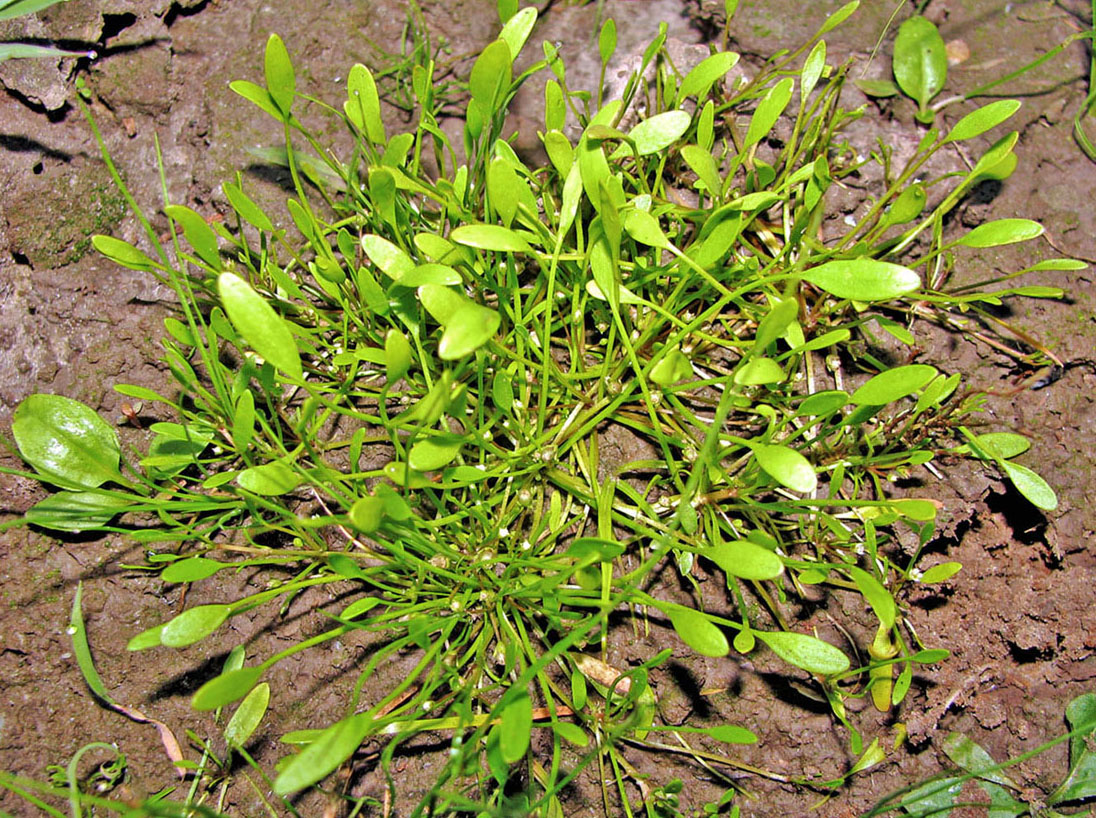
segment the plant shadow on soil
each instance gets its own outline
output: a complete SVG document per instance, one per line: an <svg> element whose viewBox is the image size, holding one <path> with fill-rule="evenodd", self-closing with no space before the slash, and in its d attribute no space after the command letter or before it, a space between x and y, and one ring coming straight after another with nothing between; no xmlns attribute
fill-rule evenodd
<svg viewBox="0 0 1096 818"><path fill-rule="evenodd" d="M911 695L894 716L862 709L851 717L866 736L892 737L896 718L908 725L912 741L814 811L842 817L861 813L886 793L939 773L946 764L938 740L954 729L969 735L1000 760L1017 755L1064 731L1061 711L1071 698L1096 687L1096 619L1092 618L1096 555L1089 542L1096 525L1096 374L1091 365L1074 366L1045 390L1010 392L1014 373L1005 359L956 336L925 333L923 357L993 393L983 419L990 430L1015 430L1034 438L1032 456L1061 499L1060 510L1046 519L998 481L963 467L920 488L943 501L948 518L929 556L963 563L959 578L910 598L913 621L924 643L954 651L943 665L915 676ZM121 399L108 388L119 381L156 388L168 379L156 362L165 291L80 249L79 237L107 228L132 241L138 227L120 211L85 125L50 89L71 93L68 62L0 71L7 92L0 105L0 346L0 418L6 425L18 400L37 390L83 399L108 417L120 417ZM107 143L142 205L159 201L151 137L159 134L171 196L209 216L225 213L219 185L249 160L244 148L270 139L260 118L233 101L225 82L256 75L265 34L300 16L294 32L282 31L318 98L331 98L361 42L338 34L358 31L376 42L398 42L403 4L387 1L343 21L296 0L273 9L254 0L170 4L143 0L124 18L101 11L108 3L66 4L48 22L103 50L87 76ZM65 630L76 582L86 579L84 611L97 664L112 695L170 724L177 734L220 735L206 714L192 712L187 697L222 666L224 654L208 643L178 652L126 653L128 636L179 611L180 589L116 564L141 561L137 548L115 540L55 539L15 529L1 536L0 768L41 778L46 763L64 763L86 741L114 741L126 753L136 787L152 793L175 779L154 731L98 706L80 678ZM675 650L675 659L651 675L663 722L739 723L759 733L759 745L739 750L741 761L787 776L836 777L852 763L846 736L790 669L765 655L712 660ZM1073 81L1024 99L1018 172L1003 185L975 190L955 216L967 227L991 217L1027 216L1041 219L1053 244L1044 254L1096 259L1096 215L1074 192L1096 189L1096 169L1071 142L1071 117L1085 94L1083 82ZM336 646L287 659L269 675L278 697L249 750L268 765L285 752L276 739L285 731L331 720L369 647L368 639L351 633ZM1017 65L1084 25L1063 2L1044 17L1007 13L1004 3L983 0L964 4L928 3L946 39L963 39L973 56L952 71L958 87L975 87L1002 53ZM1090 361L1096 338L1091 273L1032 275L1028 283L1064 286L1072 297L1063 302L1019 302L1009 319L1046 340L1064 362ZM805 38L815 23L796 0L742 2L731 47L758 58ZM322 625L308 610L337 607L339 593L313 589L282 616L232 619L232 639L264 653ZM446 36L454 54L472 53L492 38L493 2L423 2L429 25ZM686 15L702 16L707 5L697 0L640 5L616 1L603 7L641 48L665 16L681 40L699 40ZM656 784L682 777L686 812L718 798L722 788L673 754L636 753L633 763ZM819 793L732 771L754 798L740 800L746 815L801 815L819 800ZM422 737L396 754L404 810L429 781L447 740ZM654 620L641 634L626 622L610 642L609 661L624 669L679 641L670 628ZM887 61L866 59L886 15L862 13L828 38L832 54L856 56L878 75ZM574 52L592 49L574 31L593 31L595 7L575 8L556 2L533 38L565 39ZM868 150L896 124L913 132L912 108L889 102L860 121L850 138ZM361 747L352 776L338 785L356 796L384 797L377 742ZM1060 746L1027 762L1015 773L1023 785L1048 792L1065 774L1065 750ZM566 790L568 815L602 815L601 794L591 770ZM968 252L960 268L1007 271L1019 267L1022 249ZM42 495L29 481L2 476L3 510L17 515ZM1075 75L1085 56L1080 45L1054 64L1059 75L1024 77L1018 95ZM255 165L247 172L268 203L280 202L285 175ZM226 810L248 816L260 811L248 788L238 783L229 791ZM401 680L414 656L398 655L377 675L378 690ZM803 606L803 622L840 645L822 607ZM185 604L221 601L222 590L198 585ZM314 792L298 804L304 815L323 811ZM73 210L65 232L33 229L61 223L61 212ZM233 581L242 587L271 579L240 574ZM24 806L3 795L0 804L19 815ZM637 458L617 439L621 463ZM858 612L866 634L871 620Z"/></svg>

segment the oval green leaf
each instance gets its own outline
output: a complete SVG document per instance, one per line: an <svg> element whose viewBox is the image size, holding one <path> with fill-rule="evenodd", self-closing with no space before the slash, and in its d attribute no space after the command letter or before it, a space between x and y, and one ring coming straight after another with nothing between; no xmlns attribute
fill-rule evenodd
<svg viewBox="0 0 1096 818"><path fill-rule="evenodd" d="M212 711L244 697L254 686L262 674L264 668L260 666L229 670L203 684L194 695L191 702L193 708L198 711Z"/></svg>
<svg viewBox="0 0 1096 818"><path fill-rule="evenodd" d="M779 556L772 551L758 544L745 540L724 543L702 550L699 554L717 564L727 575L749 580L759 581L775 579L783 572L783 563Z"/></svg>
<svg viewBox="0 0 1096 818"><path fill-rule="evenodd" d="M733 381L736 385L762 385L782 382L785 377L784 369L774 360L764 357L755 357L747 360L735 370Z"/></svg>
<svg viewBox="0 0 1096 818"><path fill-rule="evenodd" d="M678 105L686 98L690 96L696 96L699 101L703 99L714 84L719 81L738 63L740 55L734 52L718 52L707 57L694 67L686 76L678 90L676 99Z"/></svg>
<svg viewBox="0 0 1096 818"><path fill-rule="evenodd" d="M693 373L692 365L689 358L678 349L674 348L667 353L650 371L650 380L661 386L668 386L690 377Z"/></svg>
<svg viewBox="0 0 1096 818"><path fill-rule="evenodd" d="M344 105L344 111L349 119L359 130L364 132L369 140L375 144L384 145L387 141L383 120L381 116L379 98L374 78L368 68L359 63L351 67L347 80L347 90L348 98Z"/></svg>
<svg viewBox="0 0 1096 818"><path fill-rule="evenodd" d="M871 606L884 628L889 630L893 627L897 612L896 604L891 594L876 578L857 566L850 566L848 570L851 577L863 597Z"/></svg>
<svg viewBox="0 0 1096 818"><path fill-rule="evenodd" d="M782 485L797 492L806 493L812 492L817 487L817 477L814 469L809 460L796 450L782 445L761 444L754 447L754 454L760 467Z"/></svg>
<svg viewBox="0 0 1096 818"><path fill-rule="evenodd" d="M373 722L366 714L362 713L343 719L324 730L299 754L291 759L281 771L274 783L274 792L283 796L317 783L340 766L353 755L372 728Z"/></svg>
<svg viewBox="0 0 1096 818"><path fill-rule="evenodd" d="M920 582L928 584L942 582L956 575L962 569L962 564L958 562L946 562L935 565L925 570L920 578Z"/></svg>
<svg viewBox="0 0 1096 818"><path fill-rule="evenodd" d="M255 351L279 370L294 380L302 380L303 373L299 352L288 322L261 296L244 280L234 273L224 272L218 278L218 288L225 311L236 330Z"/></svg>
<svg viewBox="0 0 1096 818"><path fill-rule="evenodd" d="M276 33L270 33L265 51L265 77L268 91L271 98L285 116L289 115L291 106L295 96L295 76L288 52L282 39Z"/></svg>
<svg viewBox="0 0 1096 818"><path fill-rule="evenodd" d="M175 617L164 625L161 634L161 642L164 646L178 648L193 644L203 639L217 629L228 618L232 608L224 603L198 606L187 610Z"/></svg>
<svg viewBox="0 0 1096 818"><path fill-rule="evenodd" d="M248 468L239 473L236 478L237 483L243 488L256 494L267 496L276 496L288 493L301 484L302 478L291 468L286 464L280 461L271 462Z"/></svg>
<svg viewBox="0 0 1096 818"><path fill-rule="evenodd" d="M1002 123L1012 116L1021 106L1020 101L1007 99L992 102L962 117L951 129L944 141L951 142L966 140L978 136Z"/></svg>
<svg viewBox="0 0 1096 818"><path fill-rule="evenodd" d="M349 512L350 523L358 530L367 534L372 533L379 529L384 519L384 501L374 496L364 496L355 501Z"/></svg>
<svg viewBox="0 0 1096 818"><path fill-rule="evenodd" d="M166 582L173 583L186 583L198 581L209 577L228 566L224 563L203 557L191 557L171 563L161 572L161 579Z"/></svg>
<svg viewBox="0 0 1096 818"><path fill-rule="evenodd" d="M923 111L928 103L943 88L947 74L947 58L945 44L935 25L923 16L918 15L906 20L900 27L894 44L893 71L897 82L902 91L915 100Z"/></svg>
<svg viewBox="0 0 1096 818"><path fill-rule="evenodd" d="M463 438L452 436L439 436L418 441L414 444L408 453L408 465L413 469L420 472L435 471L443 468L456 458L464 442Z"/></svg>
<svg viewBox="0 0 1096 818"><path fill-rule="evenodd" d="M718 725L714 727L702 729L701 732L720 742L734 744L748 745L757 743L758 737L751 730L734 725Z"/></svg>
<svg viewBox="0 0 1096 818"><path fill-rule="evenodd" d="M691 124L691 117L687 112L680 110L671 110L650 117L640 122L627 134L634 144L635 152L640 156L649 155L664 150L683 136ZM614 159L619 155L631 155L631 147L623 146L614 153Z"/></svg>
<svg viewBox="0 0 1096 818"><path fill-rule="evenodd" d="M1029 468L1009 461L1002 460L998 464L1003 468L1013 485L1022 495L1038 508L1045 511L1052 511L1057 508L1058 502L1055 492L1043 478Z"/></svg>
<svg viewBox="0 0 1096 818"><path fill-rule="evenodd" d="M756 637L787 662L806 671L823 675L832 675L846 671L851 666L848 657L836 647L815 637L799 633L754 631Z"/></svg>
<svg viewBox="0 0 1096 818"><path fill-rule="evenodd" d="M441 359L448 361L457 360L471 354L489 341L496 333L501 323L501 315L495 310L470 302L454 314L444 330L438 346L438 354Z"/></svg>
<svg viewBox="0 0 1096 818"><path fill-rule="evenodd" d="M794 87L794 80L790 77L785 77L769 90L760 102L751 120L743 146L742 150L751 147L766 137L772 129L790 101Z"/></svg>
<svg viewBox="0 0 1096 818"><path fill-rule="evenodd" d="M384 238L372 234L362 235L360 242L363 249L370 261L379 268L390 278L398 282L416 266L414 262L403 250Z"/></svg>
<svg viewBox="0 0 1096 818"><path fill-rule="evenodd" d="M523 691L508 700L500 712L499 747L503 760L508 764L512 764L522 759L529 747L532 725L532 703L529 694Z"/></svg>
<svg viewBox="0 0 1096 818"><path fill-rule="evenodd" d="M27 510L23 518L27 523L55 530L78 532L93 530L107 524L133 504L134 498L118 495L95 492L79 492L61 491L46 497Z"/></svg>
<svg viewBox="0 0 1096 818"><path fill-rule="evenodd" d="M631 209L626 212L624 219L624 228L631 237L642 244L657 248L665 249L669 247L669 242L660 227L657 218L647 211L636 209Z"/></svg>
<svg viewBox="0 0 1096 818"><path fill-rule="evenodd" d="M849 395L841 390L828 390L813 394L802 401L797 410L796 414L801 417L808 416L823 416L839 410L849 403Z"/></svg>
<svg viewBox="0 0 1096 818"><path fill-rule="evenodd" d="M552 730L561 738L578 747L584 747L588 745L589 741L589 736L587 732L577 725L566 722L555 721L551 723ZM576 702L576 709L582 709L577 704Z"/></svg>
<svg viewBox="0 0 1096 818"><path fill-rule="evenodd" d="M152 259L144 253L126 242L107 235L94 235L91 239L93 247L100 253L112 261L133 270L147 272L159 269L159 265Z"/></svg>
<svg viewBox="0 0 1096 818"><path fill-rule="evenodd" d="M241 747L248 741L264 717L269 703L270 695L270 688L268 683L263 682L256 686L245 698L240 704L224 729L224 738L230 746Z"/></svg>
<svg viewBox="0 0 1096 818"><path fill-rule="evenodd" d="M479 224L466 224L453 229L449 236L451 240L463 245L483 250L502 252L531 252L531 248L523 237L518 233L508 228L497 225Z"/></svg>
<svg viewBox="0 0 1096 818"><path fill-rule="evenodd" d="M91 409L78 401L60 395L37 394L24 398L13 414L12 433L22 457L48 482L64 487L95 488L108 481L126 483L119 472L120 448L115 431Z"/></svg>
<svg viewBox="0 0 1096 818"><path fill-rule="evenodd" d="M716 658L726 656L730 650L730 646L722 630L701 613L688 608L674 608L667 612L674 629L686 645L702 655Z"/></svg>
<svg viewBox="0 0 1096 818"><path fill-rule="evenodd" d="M1027 241L1042 235L1044 231L1043 225L1031 220L1016 218L1007 218L984 223L976 227L959 239L955 244L975 248L984 248L1005 245Z"/></svg>
<svg viewBox="0 0 1096 818"><path fill-rule="evenodd" d="M871 378L855 391L851 397L851 402L859 406L881 406L908 396L924 387L938 375L937 369L928 364L912 364L885 371Z"/></svg>
<svg viewBox="0 0 1096 818"><path fill-rule="evenodd" d="M808 270L803 276L804 280L837 297L861 301L879 301L891 299L918 289L921 284L920 278L914 271L896 264L870 259L848 259L828 262Z"/></svg>
<svg viewBox="0 0 1096 818"><path fill-rule="evenodd" d="M405 375L409 371L412 361L412 349L408 340L400 330L393 328L386 333L385 348L386 380L389 385L393 384Z"/></svg>
<svg viewBox="0 0 1096 818"><path fill-rule="evenodd" d="M209 225L202 216L190 208L182 205L166 205L163 210L170 218L182 227L184 235L200 259L213 268L219 270L221 266L217 237Z"/></svg>

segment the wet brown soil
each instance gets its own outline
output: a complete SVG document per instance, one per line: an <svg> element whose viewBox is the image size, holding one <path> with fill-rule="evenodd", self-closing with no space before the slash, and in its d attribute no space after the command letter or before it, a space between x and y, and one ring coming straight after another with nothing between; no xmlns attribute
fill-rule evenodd
<svg viewBox="0 0 1096 818"><path fill-rule="evenodd" d="M140 230L115 189L74 99L73 78L85 79L102 134L136 199L162 231L156 138L171 198L214 218L226 210L219 186L239 168L250 174L249 189L277 210L280 181L248 156L247 148L275 141L266 118L226 90L231 79L260 77L262 45L271 30L283 34L297 67L301 91L332 100L352 62L380 63L382 49L398 53L406 7L395 0L351 4L252 0L77 0L42 13L25 32L9 25L0 34L59 39L98 51L96 61L11 61L0 70L0 300L0 423L6 430L17 402L35 390L70 395L124 424L115 383L165 385L166 373L156 364L166 291L88 251L87 235L104 231L137 242ZM1003 761L1063 732L1063 707L1076 695L1096 689L1096 554L1091 541L1096 522L1096 314L1091 272L1032 274L1027 282L1065 287L1064 301L1016 301L1001 317L1045 341L1065 365L1059 381L1034 392L1013 360L965 336L922 331L923 356L991 394L982 421L987 429L1019 431L1035 441L1025 459L1056 488L1059 511L1043 516L996 478L958 468L937 479L925 473L910 491L944 501L946 521L929 557L962 562L964 571L944 588L910 598L910 619L925 644L954 652L947 662L921 672L900 712L884 718L867 707L849 715L866 737L880 736L887 758L831 797L740 771L733 775L753 797L739 799L744 815L858 815L887 793L938 773L947 766L940 742L951 731L962 731ZM0 768L37 777L90 741L113 741L129 756L133 790L153 793L176 779L155 731L98 706L79 676L65 629L76 583L84 581L84 610L98 668L112 697L168 724L177 735L219 736L209 716L190 711L188 697L224 660L210 640L183 651L128 654L128 637L180 610L180 591L142 573L140 547L121 538L56 540L35 531L12 529L0 536ZM1025 101L1017 117L1019 169L1007 182L973 196L959 209L955 226L1012 216L1038 218L1048 230L1037 245L967 252L955 273L974 281L1054 255L1096 261L1096 168L1071 141L1072 116L1085 96L1086 48L1078 42L1056 59L1000 90ZM846 734L791 673L765 659L696 659L683 649L652 677L665 723L739 723L759 733L760 743L737 752L741 762L787 776L837 777L852 764ZM926 7L947 40L963 41L970 56L953 68L946 95L1011 71L1087 25L1080 0L1056 3L934 0ZM337 717L343 689L370 646L351 638L276 667L272 711L249 750L267 766L283 754L279 734ZM615 0L579 8L556 0L532 38L562 41L568 64L589 62L598 11L617 18L623 53L638 53L663 19L683 46L703 40L718 4L702 0ZM765 55L803 40L838 1L744 0L732 28L732 46L747 55ZM458 74L469 66L460 60L495 36L494 3L487 0L421 0L428 25ZM232 619L233 640L260 654L317 627L307 612L332 601L316 591L276 618ZM831 60L856 56L866 77L883 77L887 58L869 58L894 5L869 1L851 22L829 36ZM670 755L637 753L631 762L660 782L684 778L683 811L688 815L721 793L709 774ZM918 132L907 102L860 100L869 107L848 138L865 151L880 137L893 144ZM1053 789L1067 769L1061 745L1011 771L1035 798ZM621 668L678 641L658 624L642 639L628 628L613 642L610 659ZM0 502L6 515L18 515L43 494L31 481L0 475ZM433 755L410 748L399 762L400 782L409 792L432 777ZM603 815L599 788L587 777L567 793L567 815ZM239 780L227 792L225 808L239 815L259 814L253 793ZM357 793L382 798L383 778L366 757L352 784ZM220 601L233 589L197 586L185 604ZM0 793L0 810L31 815L29 805ZM823 610L806 623L840 640ZM907 725L911 740L894 748L897 722ZM986 142L949 157L958 168ZM836 597L851 622L865 614ZM320 815L322 803L303 802L301 814ZM264 578L239 575L239 585Z"/></svg>

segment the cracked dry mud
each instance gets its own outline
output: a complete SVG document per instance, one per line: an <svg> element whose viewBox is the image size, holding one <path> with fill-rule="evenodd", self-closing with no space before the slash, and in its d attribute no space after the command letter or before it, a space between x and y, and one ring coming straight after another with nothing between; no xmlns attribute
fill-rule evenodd
<svg viewBox="0 0 1096 818"><path fill-rule="evenodd" d="M154 137L159 137L170 197L214 219L226 212L219 185L240 167L249 174L249 188L274 212L282 196L277 177L254 163L245 149L274 140L266 119L227 91L228 80L259 77L265 36L275 30L286 39L305 93L332 100L353 61L377 59L373 43L397 47L404 3L388 0L352 4L246 0L73 0L32 19L25 34L96 49L97 61L8 62L0 71L0 308L0 422L7 433L13 407L34 390L70 395L121 421L118 381L156 387L168 381L156 360L167 291L87 251L86 236L99 231L139 241L85 123L72 104L74 71L86 79L103 136L139 202L151 212L159 200ZM1002 760L1030 749L1064 731L1063 708L1076 695L1096 689L1096 523L1096 427L1092 272L1032 274L1027 283L1064 286L1066 301L1014 301L1006 318L1046 341L1069 367L1046 389L1012 391L1017 373L1006 358L961 337L924 332L923 359L963 374L968 385L992 392L983 420L989 430L1014 430L1034 439L1027 460L1059 491L1060 510L1044 518L998 480L966 467L919 477L918 492L944 500L945 518L927 559L960 561L964 572L944 586L924 587L909 599L912 620L925 644L952 649L951 660L918 675L900 712L885 717L865 708L851 715L864 734L892 741L896 720L908 725L911 740L816 810L822 816L856 816L888 792L940 772L946 763L939 742L949 731L961 730ZM180 590L121 567L143 560L138 546L121 538L56 540L17 528L0 537L0 768L41 777L47 763L63 763L88 740L115 741L129 757L135 790L153 792L174 780L155 731L97 706L80 678L65 630L75 585L84 580L84 611L98 667L112 696L184 731L211 734L209 717L189 710L188 697L224 660L213 641L178 652L127 654L127 637L178 610ZM970 252L958 273L975 279L1050 255L1096 260L1096 169L1071 142L1072 117L1085 94L1086 51L1079 42L1057 59L1001 90L1025 99L1017 118L1019 169L1006 183L967 200L955 214L958 227L1010 216L1037 218L1046 226L1046 239L1034 244ZM726 721L753 728L761 742L737 752L743 762L786 775L837 776L852 763L845 734L788 670L765 657L705 659L681 651L652 677L666 723ZM1035 3L935 0L927 6L946 40L962 40L971 56L952 70L949 89L974 87L1028 60L1086 25L1083 2ZM271 682L278 694L251 750L266 765L282 754L277 736L339 711L341 690L370 646L355 637L276 667ZM743 0L732 30L732 47L746 55L765 55L803 40L839 2L824 0L805 13L799 0ZM683 46L704 40L717 4L706 0L606 1L621 30L621 54L638 53L663 19ZM491 0L421 0L430 25L459 55L476 51L496 34ZM867 2L851 22L829 36L831 60L855 56L868 77L883 77L888 60L868 57L894 5ZM332 601L314 590L277 621L268 614L232 620L233 640L258 653L315 627L304 611ZM597 9L555 2L532 38L562 41L570 69L589 59ZM740 799L744 815L806 815L819 795L765 779L742 776L756 800ZM893 144L917 132L907 103L872 103L850 138L869 150L877 136ZM685 778L688 811L719 795L701 769L636 753L640 771ZM1049 792L1066 772L1065 747L1060 746L1021 765L1012 775L1035 792ZM655 628L648 636L615 638L608 658L620 667L677 643L672 632ZM401 780L409 793L432 776L435 749L425 737L402 754ZM34 483L2 475L3 512L17 515L42 495ZM582 779L568 794L568 815L600 815L600 796L594 782ZM228 791L227 809L241 815L259 814L251 793L239 784ZM384 780L367 763L355 789L379 797ZM839 643L842 638L823 611L802 624ZM197 586L187 603L208 602L230 590ZM849 618L868 622L850 599L833 598ZM27 805L3 794L0 809L26 815ZM852 214L863 195L853 188L844 194ZM321 803L305 802L302 814L321 814Z"/></svg>

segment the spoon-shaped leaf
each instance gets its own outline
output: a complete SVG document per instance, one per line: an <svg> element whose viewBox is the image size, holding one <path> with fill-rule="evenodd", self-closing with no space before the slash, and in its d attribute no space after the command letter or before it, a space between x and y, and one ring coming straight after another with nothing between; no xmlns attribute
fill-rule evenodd
<svg viewBox="0 0 1096 818"><path fill-rule="evenodd" d="M831 675L844 672L850 667L850 661L844 653L834 646L815 637L804 634L788 632L771 632L753 631L756 637L787 662L809 672L825 675Z"/></svg>
<svg viewBox="0 0 1096 818"><path fill-rule="evenodd" d="M236 330L255 351L275 367L294 380L302 380L303 372L299 352L288 322L277 313L270 304L243 279L234 273L224 272L218 278L218 288L225 311Z"/></svg>
<svg viewBox="0 0 1096 818"><path fill-rule="evenodd" d="M456 360L470 354L485 344L495 335L501 323L501 315L495 310L470 302L452 316L445 329L439 342L438 353L442 360Z"/></svg>
<svg viewBox="0 0 1096 818"><path fill-rule="evenodd" d="M921 284L919 276L912 270L896 264L870 259L850 259L831 261L810 269L802 276L804 280L837 297L865 301L880 301L894 298L917 289Z"/></svg>
<svg viewBox="0 0 1096 818"><path fill-rule="evenodd" d="M115 431L87 406L73 399L58 395L34 394L25 399L15 411L12 423L12 432L21 455L47 481L63 487L94 488L109 481L126 484L119 471L120 447Z"/></svg>
<svg viewBox="0 0 1096 818"><path fill-rule="evenodd" d="M724 657L730 652L730 646L722 630L701 613L688 608L674 608L667 612L674 629L685 643L699 654L711 657Z"/></svg>
<svg viewBox="0 0 1096 818"><path fill-rule="evenodd" d="M798 492L809 493L817 487L817 477L814 469L809 460L797 451L787 446L762 444L754 447L754 454L759 464L764 471L784 486Z"/></svg>

